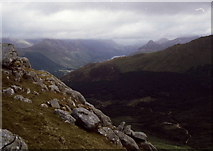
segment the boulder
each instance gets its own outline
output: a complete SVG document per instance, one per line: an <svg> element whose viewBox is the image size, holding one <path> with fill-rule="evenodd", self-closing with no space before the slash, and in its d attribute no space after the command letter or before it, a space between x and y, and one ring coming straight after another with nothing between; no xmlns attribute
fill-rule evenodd
<svg viewBox="0 0 213 151"><path fill-rule="evenodd" d="M25 93L30 94L31 92L30 88L27 88L27 92Z"/></svg>
<svg viewBox="0 0 213 151"><path fill-rule="evenodd" d="M2 137L1 137L0 141L1 149L3 151L18 150L23 151L28 149L28 147L24 140L19 136L14 134L11 132L5 129L0 129L0 133Z"/></svg>
<svg viewBox="0 0 213 151"><path fill-rule="evenodd" d="M112 123L110 118L103 113L103 112L98 109L97 110L94 106L92 109L93 111L98 117L101 121L102 126L107 127L112 127Z"/></svg>
<svg viewBox="0 0 213 151"><path fill-rule="evenodd" d="M48 108L48 105L44 103L44 104L39 105L44 108Z"/></svg>
<svg viewBox="0 0 213 151"><path fill-rule="evenodd" d="M27 98L25 98L21 95L18 95L14 96L14 99L27 103L32 103L32 100L31 100Z"/></svg>
<svg viewBox="0 0 213 151"><path fill-rule="evenodd" d="M36 73L37 72L31 71L27 72L22 76L26 79L31 80L35 82L39 82L42 81L38 76Z"/></svg>
<svg viewBox="0 0 213 151"><path fill-rule="evenodd" d="M134 132L131 128L131 125L128 125L124 127L123 132L127 135L131 136Z"/></svg>
<svg viewBox="0 0 213 151"><path fill-rule="evenodd" d="M111 128L107 127L102 127L98 129L98 133L106 137L112 142L117 145L122 146L122 144L119 138L114 132Z"/></svg>
<svg viewBox="0 0 213 151"><path fill-rule="evenodd" d="M10 44L2 44L2 59L1 57L2 61L1 59L2 63L2 66L7 68L11 68L12 65L14 60L18 57L17 51L15 49L14 45Z"/></svg>
<svg viewBox="0 0 213 151"><path fill-rule="evenodd" d="M71 95L75 100L81 102L79 103L85 104L86 102L85 98L82 96L80 92L72 90L71 89L68 93L67 91L67 94Z"/></svg>
<svg viewBox="0 0 213 151"><path fill-rule="evenodd" d="M36 91L33 91L34 96L35 95L39 95L40 94Z"/></svg>
<svg viewBox="0 0 213 151"><path fill-rule="evenodd" d="M145 142L147 139L147 135L145 133L141 132L133 132L131 136L132 136L132 138L136 140L138 142Z"/></svg>
<svg viewBox="0 0 213 151"><path fill-rule="evenodd" d="M116 130L114 130L115 133L119 138L123 146L128 150L138 150L139 148L139 146L137 144L134 140L135 139L133 139L129 136L120 131Z"/></svg>
<svg viewBox="0 0 213 151"><path fill-rule="evenodd" d="M13 88L15 92L19 92L23 90L21 87L14 85L12 85L11 88Z"/></svg>
<svg viewBox="0 0 213 151"><path fill-rule="evenodd" d="M124 130L125 122L123 122L125 121L121 122L117 128L118 131L123 131Z"/></svg>
<svg viewBox="0 0 213 151"><path fill-rule="evenodd" d="M53 99L49 101L49 105L50 103L51 107L56 108L60 108L60 106L58 102L60 101L57 99Z"/></svg>
<svg viewBox="0 0 213 151"><path fill-rule="evenodd" d="M55 85L49 85L50 91L59 92L60 92L59 88Z"/></svg>
<svg viewBox="0 0 213 151"><path fill-rule="evenodd" d="M21 69L17 70L13 70L12 73L14 75L15 79L15 81L20 82L25 72Z"/></svg>
<svg viewBox="0 0 213 151"><path fill-rule="evenodd" d="M91 112L88 110L82 107L78 108L73 109L73 111L71 115L76 119L76 124L88 130L96 130L101 121L100 120L93 112Z"/></svg>
<svg viewBox="0 0 213 151"><path fill-rule="evenodd" d="M75 123L76 119L72 117L70 113L66 111L59 109L55 109L55 111L54 112L59 115L60 119L61 118L66 122L73 124Z"/></svg>
<svg viewBox="0 0 213 151"><path fill-rule="evenodd" d="M20 58L20 59L23 66L23 67L30 68L31 68L31 65L28 59L29 58L23 57Z"/></svg>
<svg viewBox="0 0 213 151"><path fill-rule="evenodd" d="M15 93L14 89L9 87L10 88L4 89L2 90L3 94L10 95L10 96L15 94Z"/></svg>
<svg viewBox="0 0 213 151"><path fill-rule="evenodd" d="M66 111L67 109L70 113L72 111L70 107L67 105L65 105Z"/></svg>

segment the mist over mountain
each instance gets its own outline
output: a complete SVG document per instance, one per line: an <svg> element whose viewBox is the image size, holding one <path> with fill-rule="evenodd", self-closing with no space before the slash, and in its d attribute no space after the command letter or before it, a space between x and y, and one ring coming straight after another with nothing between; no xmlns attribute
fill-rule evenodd
<svg viewBox="0 0 213 151"><path fill-rule="evenodd" d="M48 71L56 75L63 75L64 73L58 70L73 70L78 68L89 63L100 62L111 58L115 56L126 55L135 50L134 47L130 47L124 46L119 45L112 40L85 40L77 39L79 40L61 39L43 39L30 47L24 48L18 48L18 52L23 56L29 57L33 67L36 69L43 69ZM38 58L40 61L39 62L34 58ZM42 58L44 59L39 59L39 55ZM46 57L46 59L43 58Z"/></svg>
<svg viewBox="0 0 213 151"><path fill-rule="evenodd" d="M74 71L62 78L65 83L82 92L87 99L112 117L112 119L115 123L119 123L122 119L126 119L130 123L139 130L144 129L160 138L168 140L173 140L175 143L188 145L194 148L210 148L212 131L211 116L211 79L212 64L211 60L212 46L212 36L208 36L197 39L185 44L178 44L161 51L150 53L146 53L118 58L100 63L91 64Z"/></svg>

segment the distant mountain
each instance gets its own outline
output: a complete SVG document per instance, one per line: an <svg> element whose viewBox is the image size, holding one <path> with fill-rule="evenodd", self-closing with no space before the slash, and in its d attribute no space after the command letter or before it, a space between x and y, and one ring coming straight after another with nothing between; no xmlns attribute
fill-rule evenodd
<svg viewBox="0 0 213 151"><path fill-rule="evenodd" d="M23 55L21 56L26 57L32 62L31 64L34 69L39 70L45 70L53 74L58 77L64 76L63 75L67 73L65 72L64 74L62 71L67 69L62 66L58 64L57 64L45 56L40 53L36 52L27 52Z"/></svg>
<svg viewBox="0 0 213 151"><path fill-rule="evenodd" d="M35 53L35 57L39 54L44 56L56 64L60 65L64 68L75 69L80 67L86 64L94 62L100 62L111 58L114 56L122 55L126 55L130 49L121 46L115 43L114 41L110 40L72 40L66 39L62 40L52 39L45 39L35 44L31 47L26 48L18 49L19 53L23 56L29 56L29 54L31 59ZM39 69L45 69L51 72L46 65L46 63L42 63L41 59L39 64L37 62L33 62L37 60L36 59L32 60L30 60L35 66L35 64L39 65L40 65Z"/></svg>
<svg viewBox="0 0 213 151"><path fill-rule="evenodd" d="M148 43L138 49L139 50L135 52L132 54L146 53L153 52L165 49L174 45L178 44L182 44L187 43L195 39L200 38L197 36L192 36L190 37L181 37L171 40L169 40L165 38L160 39L157 41L150 40Z"/></svg>
<svg viewBox="0 0 213 151"><path fill-rule="evenodd" d="M112 117L113 121L118 124L123 118L129 123L139 130L145 130L153 134L157 137L168 140L172 140L178 144L186 144L194 148L212 148L211 139L212 131L211 112L212 110L210 106L211 102L211 79L212 63L211 59L212 49L211 45L213 36L208 36L197 39L185 44L178 44L161 51L150 53L145 53L132 56L122 57L99 63L90 64L74 71L62 78L65 83L82 92L87 99Z"/></svg>

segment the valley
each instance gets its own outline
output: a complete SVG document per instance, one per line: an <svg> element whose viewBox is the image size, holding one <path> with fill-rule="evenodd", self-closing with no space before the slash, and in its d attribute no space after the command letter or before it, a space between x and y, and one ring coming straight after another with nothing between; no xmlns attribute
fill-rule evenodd
<svg viewBox="0 0 213 151"><path fill-rule="evenodd" d="M146 54L141 54L133 56L119 58L101 63L91 64L72 72L66 76L62 78L65 83L80 91L88 100L103 111L112 118L113 122L118 123L125 119L129 123L136 129L145 131L162 139L171 140L179 144L191 146L193 148L211 148L211 137L212 133L211 114L211 73L212 69L211 60L211 40L212 36L208 36L197 39L189 43L180 45L176 45L162 51Z"/></svg>

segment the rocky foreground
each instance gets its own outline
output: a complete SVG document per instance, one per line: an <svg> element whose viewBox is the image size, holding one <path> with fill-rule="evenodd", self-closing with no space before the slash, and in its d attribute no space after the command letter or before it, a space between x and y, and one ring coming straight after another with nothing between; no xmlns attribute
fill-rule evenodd
<svg viewBox="0 0 213 151"><path fill-rule="evenodd" d="M86 101L84 97L77 91L73 90L51 74L45 71L39 71L32 69L30 63L27 58L19 57L13 45L9 44L2 44L3 55L2 62L2 76L3 82L2 89L3 103L3 129L1 129L2 138L1 147L2 150L15 149L19 150L28 149L35 149L27 146L32 146L27 139L27 135L19 133L19 136L13 132L11 127L15 128L22 123L18 123L10 122L16 124L16 125L11 126L11 124L4 124L4 123L8 123L10 115L8 115L9 111L13 109L9 106L9 102L17 104L17 110L22 113L18 107L19 103L23 107L29 107L36 104L35 109L45 111L49 111L54 117L61 118L61 122L66 123L70 125L70 131L75 125L81 128L92 134L96 133L103 136L114 145L118 146L118 148L123 148L129 150L148 150L153 151L157 150L147 139L147 135L142 132L136 132L131 129L131 125L125 125L124 121L118 126L113 125L110 118L101 111ZM37 120L34 125L39 124L39 120L40 120L42 124L42 119L39 119L28 117L30 119L22 118L23 123L32 120L32 123ZM60 149L64 149L62 144L74 140L66 140L62 135L60 139L62 146ZM48 122L47 120L45 125L41 125L38 130L44 127L47 128ZM29 130L29 127L21 127L21 129ZM42 136L47 134L36 134ZM44 121L46 117L42 115ZM63 123L58 123L59 127ZM6 103L4 106L4 101L8 101ZM15 114L14 116L23 116ZM10 126L10 130L6 129ZM33 135L29 133L28 135ZM38 116L40 116L38 112Z"/></svg>

